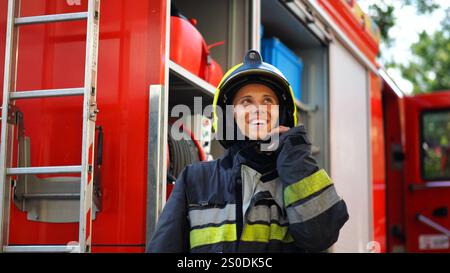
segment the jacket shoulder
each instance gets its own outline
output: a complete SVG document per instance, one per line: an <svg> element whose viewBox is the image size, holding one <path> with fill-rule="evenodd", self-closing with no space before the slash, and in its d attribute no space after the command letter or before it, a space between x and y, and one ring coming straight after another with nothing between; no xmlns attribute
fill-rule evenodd
<svg viewBox="0 0 450 273"><path fill-rule="evenodd" d="M198 162L186 166L184 170L184 180L186 191L186 195L189 203L200 204L206 203L209 204L223 204L228 198L224 195L229 191L227 187L231 180L231 177L221 165L221 158L215 160Z"/></svg>
<svg viewBox="0 0 450 273"><path fill-rule="evenodd" d="M204 180L206 179L202 179L208 177L214 172L216 168L218 168L219 159L215 159L217 160L207 161L203 161L197 162L187 165L183 171L184 173L185 171L185 178L189 181L185 181L188 183L193 180L205 181Z"/></svg>

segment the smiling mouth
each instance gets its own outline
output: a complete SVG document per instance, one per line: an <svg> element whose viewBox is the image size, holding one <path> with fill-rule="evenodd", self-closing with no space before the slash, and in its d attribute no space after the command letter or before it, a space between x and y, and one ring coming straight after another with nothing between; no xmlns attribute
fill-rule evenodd
<svg viewBox="0 0 450 273"><path fill-rule="evenodd" d="M248 123L252 126L265 126L269 123L266 120L256 119L251 121Z"/></svg>

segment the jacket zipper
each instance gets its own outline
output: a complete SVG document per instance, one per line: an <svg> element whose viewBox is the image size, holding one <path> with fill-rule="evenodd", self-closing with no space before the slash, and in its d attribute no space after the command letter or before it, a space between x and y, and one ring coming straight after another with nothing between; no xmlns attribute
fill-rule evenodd
<svg viewBox="0 0 450 273"><path fill-rule="evenodd" d="M242 210L243 204L242 205L243 200L242 193L242 179L240 175L241 174L238 174L236 180L236 192L235 190L236 197L235 195L236 201L236 230L237 240L236 253L239 249L240 241L243 230L243 214ZM251 143L251 144L239 150L234 157L233 162L234 162L237 157L242 151L258 144L259 143ZM239 167L239 171L240 173L240 169ZM242 164L243 162L239 163Z"/></svg>

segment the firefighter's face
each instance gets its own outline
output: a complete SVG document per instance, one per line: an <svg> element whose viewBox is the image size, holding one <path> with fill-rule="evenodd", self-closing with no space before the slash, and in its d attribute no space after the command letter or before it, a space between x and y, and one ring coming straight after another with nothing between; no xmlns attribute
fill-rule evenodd
<svg viewBox="0 0 450 273"><path fill-rule="evenodd" d="M279 117L279 101L274 91L270 88L261 84L248 84L239 89L233 99L234 115L237 125L241 132L251 140L258 140L266 138L272 129L275 128Z"/></svg>

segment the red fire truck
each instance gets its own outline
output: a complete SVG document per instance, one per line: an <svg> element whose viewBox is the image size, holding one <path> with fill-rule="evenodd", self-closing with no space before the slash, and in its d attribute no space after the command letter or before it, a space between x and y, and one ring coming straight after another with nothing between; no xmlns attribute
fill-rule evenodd
<svg viewBox="0 0 450 273"><path fill-rule="evenodd" d="M303 62L303 71L294 78L301 88L297 100L299 119L307 128L312 144L313 156L331 176L339 192L347 202L350 216L331 252L449 251L449 179L450 91L418 96L405 96L376 60L380 37L378 28L353 0L214 0L0 0L0 57L3 93L0 157L0 252L143 252L151 236L176 176L185 165L200 160L211 160L223 154L222 146L210 136L210 114L194 109L194 99L200 99L203 106L211 105L217 81L224 71L241 61L243 55L250 48L260 49L263 38L275 38ZM178 121L173 112L176 105L184 105L195 113ZM179 142L171 134L172 128L181 130L187 137Z"/></svg>
<svg viewBox="0 0 450 273"><path fill-rule="evenodd" d="M450 222L448 216L448 212L450 188L450 152L449 148L450 132L450 91L443 91L434 93L400 98L387 91L383 98L383 106L386 149L386 214L388 251L397 252L449 252Z"/></svg>

